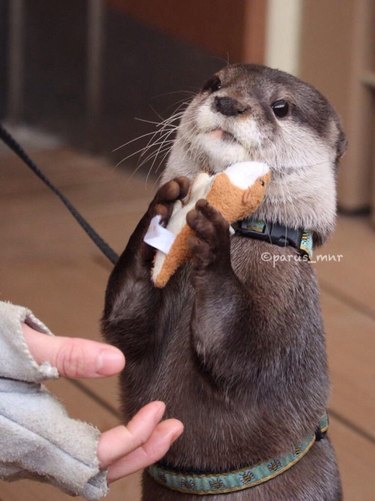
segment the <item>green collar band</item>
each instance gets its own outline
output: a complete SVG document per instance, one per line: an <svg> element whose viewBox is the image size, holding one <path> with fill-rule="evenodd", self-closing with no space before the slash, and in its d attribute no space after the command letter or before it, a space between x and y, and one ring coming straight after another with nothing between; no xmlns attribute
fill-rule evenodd
<svg viewBox="0 0 375 501"><path fill-rule="evenodd" d="M232 225L236 233L242 236L262 240L283 247L288 246L292 246L296 248L302 256L306 256L311 259L313 251L313 235L311 231L300 229L289 228L281 224L262 221L254 219L251 216L243 220L238 221Z"/></svg>
<svg viewBox="0 0 375 501"><path fill-rule="evenodd" d="M277 458L272 459L256 465L224 473L216 473L197 474L193 473L176 471L156 464L147 469L148 474L158 483L172 490L184 493L200 495L221 494L243 490L264 483L286 471L301 459L310 449L316 440L319 440L324 435L328 428L328 416L326 413L321 419L316 432L306 437L291 451Z"/></svg>

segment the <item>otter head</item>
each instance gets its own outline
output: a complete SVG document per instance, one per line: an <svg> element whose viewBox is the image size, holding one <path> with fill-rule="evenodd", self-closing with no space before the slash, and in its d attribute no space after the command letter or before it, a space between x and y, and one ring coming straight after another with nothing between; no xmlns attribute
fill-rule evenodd
<svg viewBox="0 0 375 501"><path fill-rule="evenodd" d="M313 231L316 243L322 243L333 229L336 215L336 169L338 161L344 152L346 143L337 115L327 100L312 86L284 72L257 65L232 65L226 67L210 78L186 109L182 117L163 178L163 182L181 174L192 178L202 170L212 173L220 172L233 163L248 160L263 162L271 166L272 178L265 198L255 216L271 222L277 222L292 228L302 228Z"/></svg>

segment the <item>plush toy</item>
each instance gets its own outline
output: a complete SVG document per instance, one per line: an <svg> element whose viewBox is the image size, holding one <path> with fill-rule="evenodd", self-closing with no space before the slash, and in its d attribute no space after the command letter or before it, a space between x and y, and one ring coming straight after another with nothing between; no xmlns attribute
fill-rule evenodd
<svg viewBox="0 0 375 501"><path fill-rule="evenodd" d="M170 278L175 272L189 257L187 239L194 231L186 224L186 215L195 205L198 200L204 198L217 210L221 213L225 220L230 224L247 216L254 212L263 200L266 188L270 180L270 171L268 166L263 163L247 161L234 164L218 174L211 176L203 172L198 174L193 182L189 193L185 199L176 201L166 229L160 225L161 216L155 216L151 222L149 229L145 236L144 241L157 249L152 272L152 279L156 287L160 288L165 286Z"/></svg>

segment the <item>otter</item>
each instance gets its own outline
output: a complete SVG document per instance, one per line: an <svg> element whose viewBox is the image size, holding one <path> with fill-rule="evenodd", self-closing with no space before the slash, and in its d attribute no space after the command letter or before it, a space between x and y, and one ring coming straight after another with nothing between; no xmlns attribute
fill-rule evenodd
<svg viewBox="0 0 375 501"><path fill-rule="evenodd" d="M167 406L167 417L176 417L184 423L185 430L161 462L174 471L220 473L253 466L285 454L315 429L327 406L329 386L324 330L320 309L318 284L313 266L291 245L281 246L237 233L230 236L228 222L206 201L200 200L187 216L187 223L196 235L189 240L191 260L177 271L164 288L156 289L151 280L151 269L155 253L143 240L152 218L159 213L166 225L176 200L185 198L192 180L202 171L212 174L220 172L234 162L257 161L270 165L272 177L265 196L254 216L260 221L281 225L288 231L298 229L311 232L315 246L321 245L333 231L336 217L336 175L338 162L345 150L346 142L338 116L327 100L312 86L284 72L259 65L229 65L210 78L185 110L158 190L146 213L140 221L109 278L102 324L105 338L125 352L128 367L121 377L121 391L125 418L130 419L139 408L151 400L163 400ZM285 472L264 483L237 492L210 495L212 500L338 500L342 498L340 478L330 437L326 436L314 444L304 457ZM158 483L145 471L143 479L143 499L147 501L198 500L200 495L173 491Z"/></svg>

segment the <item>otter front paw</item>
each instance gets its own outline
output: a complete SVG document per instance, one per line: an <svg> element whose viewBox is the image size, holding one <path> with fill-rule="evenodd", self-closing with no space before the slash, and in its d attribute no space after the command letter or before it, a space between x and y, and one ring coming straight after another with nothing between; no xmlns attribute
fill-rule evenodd
<svg viewBox="0 0 375 501"><path fill-rule="evenodd" d="M182 176L173 179L160 187L149 207L149 215L152 217L157 214L161 215L163 224L166 224L171 216L174 204L177 200L185 198L188 192L190 185L190 180L186 177Z"/></svg>
<svg viewBox="0 0 375 501"><path fill-rule="evenodd" d="M161 225L166 226L172 213L174 204L178 200L185 198L188 192L190 185L190 180L186 177L178 177L161 186L150 204L147 212L141 222L142 223L140 232L141 246L141 253L145 262L150 262L154 259L155 249L144 243L144 236L148 229L150 224L150 222L155 215L161 215Z"/></svg>
<svg viewBox="0 0 375 501"><path fill-rule="evenodd" d="M205 200L201 199L196 204L195 208L188 213L186 218L188 226L194 231L194 235L189 238L188 243L194 269L197 270L205 270L209 268L213 268L220 270L230 269L230 240L229 225L222 215Z"/></svg>

